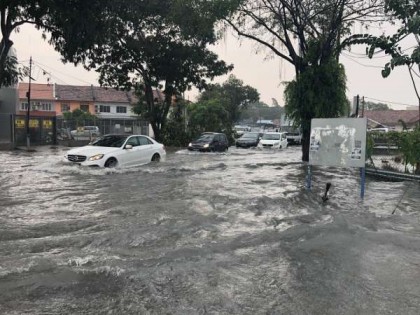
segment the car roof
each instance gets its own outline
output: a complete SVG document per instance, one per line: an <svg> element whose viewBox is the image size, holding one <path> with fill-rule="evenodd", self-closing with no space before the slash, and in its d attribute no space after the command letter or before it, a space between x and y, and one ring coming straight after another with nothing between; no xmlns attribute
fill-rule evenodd
<svg viewBox="0 0 420 315"><path fill-rule="evenodd" d="M202 135L207 134L208 135L212 135L223 134L225 133L211 132L203 132Z"/></svg>
<svg viewBox="0 0 420 315"><path fill-rule="evenodd" d="M284 134L288 132L286 132L264 132L264 134Z"/></svg>

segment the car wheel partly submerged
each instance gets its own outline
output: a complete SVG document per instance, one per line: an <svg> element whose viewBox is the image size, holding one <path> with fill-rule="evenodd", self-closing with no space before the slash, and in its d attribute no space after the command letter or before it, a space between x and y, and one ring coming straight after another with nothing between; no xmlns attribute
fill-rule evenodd
<svg viewBox="0 0 420 315"><path fill-rule="evenodd" d="M151 161L154 162L159 162L160 160L160 155L156 153L152 156L152 157Z"/></svg>
<svg viewBox="0 0 420 315"><path fill-rule="evenodd" d="M104 166L108 168L112 168L117 166L118 163L116 159L114 158L109 158L105 163L105 165Z"/></svg>

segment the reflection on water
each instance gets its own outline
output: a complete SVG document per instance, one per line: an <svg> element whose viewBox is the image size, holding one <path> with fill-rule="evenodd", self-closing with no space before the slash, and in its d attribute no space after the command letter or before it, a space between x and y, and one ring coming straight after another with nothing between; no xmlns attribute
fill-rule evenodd
<svg viewBox="0 0 420 315"><path fill-rule="evenodd" d="M300 148L294 147L282 151L241 150L231 147L227 153L193 153L183 150L168 154L166 162L129 169L98 169L77 167L63 162L64 148L43 148L34 153L20 152L1 152L0 183L0 314L344 314L417 314L420 303L420 273L419 184L367 181L365 200L360 200L358 170L319 168L314 170L313 191L304 190L305 167L300 161ZM332 183L329 202L323 203L321 198L327 181Z"/></svg>

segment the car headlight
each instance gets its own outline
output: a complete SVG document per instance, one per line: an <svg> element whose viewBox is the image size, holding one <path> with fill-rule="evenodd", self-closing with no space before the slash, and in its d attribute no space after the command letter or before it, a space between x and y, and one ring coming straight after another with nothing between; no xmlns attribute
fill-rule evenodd
<svg viewBox="0 0 420 315"><path fill-rule="evenodd" d="M92 161L99 160L103 158L104 154L98 154L93 156L92 156L87 160Z"/></svg>
<svg viewBox="0 0 420 315"><path fill-rule="evenodd" d="M204 148L208 148L209 146L209 144L206 144L202 147Z"/></svg>
<svg viewBox="0 0 420 315"><path fill-rule="evenodd" d="M192 143L188 143L190 144L187 146L191 147L192 145Z"/></svg>

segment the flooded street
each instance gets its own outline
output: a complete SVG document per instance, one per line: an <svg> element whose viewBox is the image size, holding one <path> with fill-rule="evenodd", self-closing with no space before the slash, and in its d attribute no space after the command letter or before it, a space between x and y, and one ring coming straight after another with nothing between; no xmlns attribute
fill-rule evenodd
<svg viewBox="0 0 420 315"><path fill-rule="evenodd" d="M314 168L312 192L304 190L305 168L301 161L300 147L292 147L279 152L239 149L231 147L226 154L191 153L185 150L168 153L166 161L129 169L94 169L65 164L62 160L66 148L43 148L33 152L16 151L0 153L0 314L367 314L420 314L420 184L406 182L396 183L367 179L365 200L360 199L359 174L357 170L324 168ZM321 199L326 182L331 182L330 199L324 204Z"/></svg>

